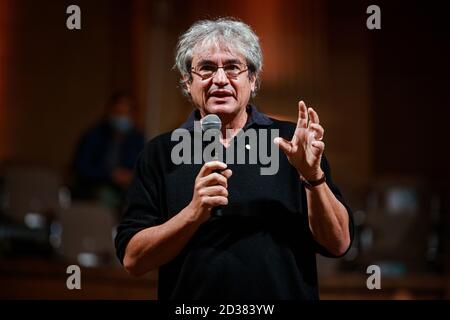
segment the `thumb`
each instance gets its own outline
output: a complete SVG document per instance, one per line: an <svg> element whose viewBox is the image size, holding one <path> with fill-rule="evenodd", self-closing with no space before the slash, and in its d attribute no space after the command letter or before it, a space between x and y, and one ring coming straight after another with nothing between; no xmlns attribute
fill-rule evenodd
<svg viewBox="0 0 450 320"><path fill-rule="evenodd" d="M292 143L280 137L278 137L274 139L274 144L276 144L285 154L289 154L291 152L292 148Z"/></svg>

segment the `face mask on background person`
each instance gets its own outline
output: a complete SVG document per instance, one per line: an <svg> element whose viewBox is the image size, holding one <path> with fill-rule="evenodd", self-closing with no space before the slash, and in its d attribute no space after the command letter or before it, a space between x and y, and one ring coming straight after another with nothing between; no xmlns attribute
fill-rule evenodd
<svg viewBox="0 0 450 320"><path fill-rule="evenodd" d="M129 131L132 127L132 122L130 118L126 116L114 116L110 118L110 123L115 130L121 133L125 133Z"/></svg>

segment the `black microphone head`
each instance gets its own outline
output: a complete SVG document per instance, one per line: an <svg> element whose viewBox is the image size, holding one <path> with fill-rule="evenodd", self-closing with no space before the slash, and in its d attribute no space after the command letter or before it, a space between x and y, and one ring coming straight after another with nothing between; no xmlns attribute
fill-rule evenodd
<svg viewBox="0 0 450 320"><path fill-rule="evenodd" d="M213 114L209 114L202 118L201 121L201 126L203 131L210 130L208 129L213 129L220 130L221 128L221 121L219 117L217 115Z"/></svg>

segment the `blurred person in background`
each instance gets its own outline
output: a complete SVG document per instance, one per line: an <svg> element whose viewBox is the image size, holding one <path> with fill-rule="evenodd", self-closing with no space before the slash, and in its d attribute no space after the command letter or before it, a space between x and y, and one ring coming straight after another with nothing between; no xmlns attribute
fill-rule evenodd
<svg viewBox="0 0 450 320"><path fill-rule="evenodd" d="M110 207L120 210L123 204L125 193L132 179L132 171L139 153L144 148L145 136L135 127L133 119L133 103L130 97L124 93L116 93L111 95L107 102L104 117L83 135L76 149L73 165L73 175L74 183L72 189L72 195L74 199L93 200L99 200Z"/></svg>

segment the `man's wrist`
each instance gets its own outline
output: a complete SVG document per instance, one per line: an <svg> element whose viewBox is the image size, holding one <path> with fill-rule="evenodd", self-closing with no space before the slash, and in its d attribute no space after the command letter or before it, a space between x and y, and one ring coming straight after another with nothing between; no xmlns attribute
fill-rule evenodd
<svg viewBox="0 0 450 320"><path fill-rule="evenodd" d="M308 176L308 178L301 174L300 175L300 179L307 189L308 188L312 188L320 185L326 182L326 178L325 173L321 170L319 173L314 175Z"/></svg>
<svg viewBox="0 0 450 320"><path fill-rule="evenodd" d="M299 175L300 179L304 179L308 181L313 181L318 180L322 178L324 174L324 172L319 166L319 168L313 171L307 172L302 172L299 170L297 170L297 171Z"/></svg>

